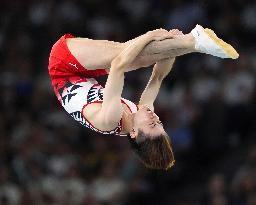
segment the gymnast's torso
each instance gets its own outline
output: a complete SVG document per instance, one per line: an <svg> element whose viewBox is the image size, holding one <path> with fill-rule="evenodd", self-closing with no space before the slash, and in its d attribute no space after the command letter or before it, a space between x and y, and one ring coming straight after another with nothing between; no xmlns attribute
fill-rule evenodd
<svg viewBox="0 0 256 205"><path fill-rule="evenodd" d="M99 76L108 74L107 70L105 69L88 70L81 65L78 61L71 53L68 48L66 44L66 38L73 38L73 35L66 34L59 39L53 46L50 54L48 70L52 81L52 85L55 93L59 101L63 107L71 117L84 126L97 132L104 134L126 135L122 130L122 118L114 129L110 130L101 130L97 128L93 125L93 116L100 110L103 100L103 96L104 88L97 82L96 78ZM121 98L124 110L128 112L135 113L138 109L137 105L127 99Z"/></svg>

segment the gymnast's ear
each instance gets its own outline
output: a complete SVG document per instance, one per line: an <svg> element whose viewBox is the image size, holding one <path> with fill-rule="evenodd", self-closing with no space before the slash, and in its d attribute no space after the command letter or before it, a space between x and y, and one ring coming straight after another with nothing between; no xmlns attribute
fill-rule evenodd
<svg viewBox="0 0 256 205"><path fill-rule="evenodd" d="M138 134L133 127L132 130L130 132L130 137L135 139L136 138Z"/></svg>

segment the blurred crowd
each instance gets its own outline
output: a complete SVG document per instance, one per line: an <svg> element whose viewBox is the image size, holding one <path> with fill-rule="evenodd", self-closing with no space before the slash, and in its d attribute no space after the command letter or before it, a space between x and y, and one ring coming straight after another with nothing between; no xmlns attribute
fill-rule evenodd
<svg viewBox="0 0 256 205"><path fill-rule="evenodd" d="M166 204L189 205L256 205L256 145L256 117L256 96L255 87L256 65L256 45L254 41L256 33L256 2L248 0L200 0L196 1L186 0L63 0L14 0L10 1L2 0L0 8L0 131L0 205L119 205L138 204L157 205ZM238 60L225 60L201 54L191 54L177 58L173 71L166 79L156 102L156 111L171 138L176 158L176 165L170 171L154 171L144 168L131 151L126 138L115 136L105 136L86 129L71 119L60 106L53 92L47 70L48 56L52 45L63 33L70 33L76 36L124 42L153 29L162 27L166 29L177 28L186 33L190 31L197 23L213 29L224 39L231 43L241 53ZM151 69L143 69L126 74L124 93L124 97L137 103L150 74ZM237 153L241 153L239 160L235 161ZM225 166L229 166L229 171L225 172ZM98 80L104 81L106 77Z"/></svg>
<svg viewBox="0 0 256 205"><path fill-rule="evenodd" d="M201 204L212 205L210 204L219 205L224 205L228 204L237 205L243 204L250 205L256 205L256 146L253 144L247 152L246 157L242 158L244 162L240 163L238 167L231 173L225 175L224 173L215 173L211 175L205 187L204 197L202 197Z"/></svg>

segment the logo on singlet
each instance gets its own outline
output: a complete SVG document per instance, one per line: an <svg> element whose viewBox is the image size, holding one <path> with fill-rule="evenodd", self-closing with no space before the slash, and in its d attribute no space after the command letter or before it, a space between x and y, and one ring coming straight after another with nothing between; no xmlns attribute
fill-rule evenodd
<svg viewBox="0 0 256 205"><path fill-rule="evenodd" d="M78 70L77 64L74 64L70 63L68 64L73 66Z"/></svg>
<svg viewBox="0 0 256 205"><path fill-rule="evenodd" d="M73 84L68 80L67 80L64 87L60 88L58 91L62 100L62 102L65 106L66 100L69 102L73 96L74 96L78 93L73 92L77 89L81 87L82 87L82 86L74 84Z"/></svg>

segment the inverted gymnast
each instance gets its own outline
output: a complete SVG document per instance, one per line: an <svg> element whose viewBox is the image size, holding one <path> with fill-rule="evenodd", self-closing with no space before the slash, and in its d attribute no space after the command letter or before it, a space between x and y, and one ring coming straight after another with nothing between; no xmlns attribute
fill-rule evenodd
<svg viewBox="0 0 256 205"><path fill-rule="evenodd" d="M104 40L95 40L84 38L75 38L74 36L67 34L61 37L53 46L50 55L48 68L55 94L66 111L77 121L88 128L100 133L127 136L132 148L145 166L154 169L167 169L174 165L174 157L170 139L165 131L159 118L154 112L154 102L160 89L163 80L171 70L175 59L175 57L194 52L204 53L223 58L230 58L234 59L238 58L238 54L234 48L217 37L211 29L205 29L198 24L190 33L184 34L177 29L169 30L159 29L151 31L132 40L122 43ZM138 105L121 97L124 84L124 73L133 70L143 67L147 67L154 64L151 76L146 87L141 96ZM105 88L98 84L95 78L101 75L108 75Z"/></svg>

